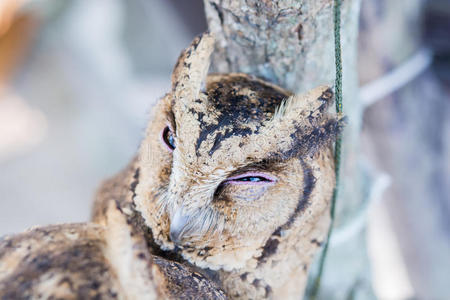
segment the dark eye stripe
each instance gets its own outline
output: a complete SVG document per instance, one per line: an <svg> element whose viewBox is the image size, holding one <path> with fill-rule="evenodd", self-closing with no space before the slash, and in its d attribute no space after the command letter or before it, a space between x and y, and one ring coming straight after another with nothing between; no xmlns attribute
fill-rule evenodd
<svg viewBox="0 0 450 300"><path fill-rule="evenodd" d="M162 140L167 147L172 151L175 149L175 140L174 135L169 126L166 126L163 131L162 134Z"/></svg>

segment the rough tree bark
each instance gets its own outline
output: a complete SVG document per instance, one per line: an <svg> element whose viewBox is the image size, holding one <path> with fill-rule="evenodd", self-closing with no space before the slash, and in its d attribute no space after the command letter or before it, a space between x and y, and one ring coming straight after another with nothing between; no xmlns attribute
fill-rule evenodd
<svg viewBox="0 0 450 300"><path fill-rule="evenodd" d="M256 75L297 93L301 93L321 84L333 85L335 74L333 26L333 0L281 0L277 1L241 0L204 0L209 30L217 35L216 49L213 55L212 71L223 72L243 72ZM350 120L344 136L344 142L341 186L337 206L336 235L330 246L320 297L326 299L331 293L334 299L342 299L351 294L365 293L366 299L371 293L364 236L364 230L357 231L354 235L345 237L339 233L345 229L366 202L370 177L361 166L359 156L359 135L362 112L360 103L357 97L357 83L356 60L358 23L360 0L344 0L342 4L342 21L341 39L343 51L343 77L344 111Z"/></svg>

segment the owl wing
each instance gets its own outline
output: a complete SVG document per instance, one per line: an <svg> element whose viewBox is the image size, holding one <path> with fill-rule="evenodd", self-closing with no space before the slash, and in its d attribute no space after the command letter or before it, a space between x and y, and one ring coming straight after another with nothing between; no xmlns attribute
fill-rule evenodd
<svg viewBox="0 0 450 300"><path fill-rule="evenodd" d="M0 242L0 299L34 299L38 298L71 299L77 298L88 299L97 298L101 296L110 299L117 298L120 293L119 285L112 269L103 253L105 242L103 238L103 229L99 226L91 224L65 224L34 229L18 235L3 238Z"/></svg>
<svg viewBox="0 0 450 300"><path fill-rule="evenodd" d="M199 299L226 299L224 292L214 283L202 275L195 272L188 266L151 254L144 236L132 223L128 224L125 214L113 204L107 207L107 220L111 226L107 227L98 224L86 223L57 225L33 229L27 232L0 240L0 299L33 299L37 298L70 299Z"/></svg>

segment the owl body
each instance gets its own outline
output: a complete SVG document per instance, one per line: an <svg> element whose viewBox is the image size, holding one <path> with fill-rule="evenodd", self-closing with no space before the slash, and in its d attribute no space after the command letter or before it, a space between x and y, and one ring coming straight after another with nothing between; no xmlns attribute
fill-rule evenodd
<svg viewBox="0 0 450 300"><path fill-rule="evenodd" d="M104 271L123 288L116 295L148 295L152 297L181 297L185 288L199 297L218 299L225 297L237 299L287 299L301 297L306 281L308 267L329 226L329 203L334 185L334 165L331 145L344 122L328 110L334 96L328 87L319 87L301 96L295 95L275 85L242 73L207 75L214 39L210 34L204 34L182 53L172 75L172 89L155 107L138 155L121 174L105 182L99 191L94 207L92 228L98 231L104 262L112 269ZM111 282L104 286L115 286Z"/></svg>

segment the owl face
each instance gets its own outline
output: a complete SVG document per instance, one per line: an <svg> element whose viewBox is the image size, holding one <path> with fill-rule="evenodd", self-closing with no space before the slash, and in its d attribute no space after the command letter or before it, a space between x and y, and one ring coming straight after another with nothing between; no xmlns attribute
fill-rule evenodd
<svg viewBox="0 0 450 300"><path fill-rule="evenodd" d="M329 162L320 165L316 160L324 159L322 153L330 154L329 145L342 126L342 122L326 112L332 100L332 92L325 87L320 87L303 96L296 96L276 86L244 74L218 74L206 76L209 58L212 48L212 38L204 35L182 54L173 74L173 90L163 98L157 106L140 151L140 181L136 189L136 204L152 230L155 240L162 248L180 252L185 258L201 267L230 270L256 264L272 250L268 241L278 241L308 220L307 213L312 214L314 205L326 207L326 203L312 203L311 194L318 185L331 193L334 182L321 180L317 174L331 172L333 167Z"/></svg>

